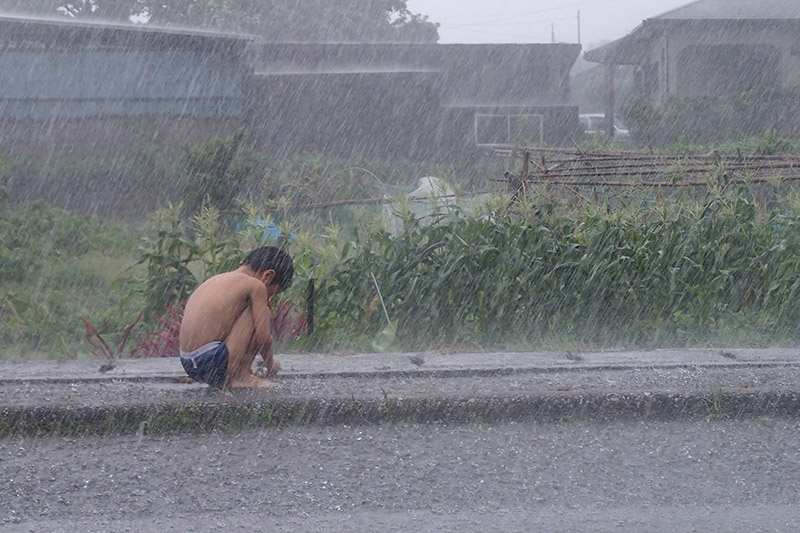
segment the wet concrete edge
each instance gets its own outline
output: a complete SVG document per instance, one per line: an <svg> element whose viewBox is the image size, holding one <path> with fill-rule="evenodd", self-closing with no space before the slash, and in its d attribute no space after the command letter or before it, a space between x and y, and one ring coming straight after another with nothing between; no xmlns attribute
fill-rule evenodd
<svg viewBox="0 0 800 533"><path fill-rule="evenodd" d="M149 434L166 434L270 428L309 425L350 425L418 423L450 423L454 424L519 422L546 423L581 421L611 422L616 421L731 419L741 420L763 417L800 417L800 393L784 391L734 392L719 391L699 394L643 393L554 393L511 396L414 398L402 399L387 397L377 399L337 398L305 399L239 399L214 402L145 404L90 407L80 406L15 407L6 405L0 413L0 437Z"/></svg>
<svg viewBox="0 0 800 533"><path fill-rule="evenodd" d="M490 368L393 370L369 371L350 371L334 372L328 371L280 373L281 380L335 377L342 378L371 378L376 376L409 378L426 377L446 378L471 377L491 377L528 374L547 374L595 371L622 371L636 369L657 369L661 370L684 369L733 369L754 368L758 369L775 368L799 368L800 362L743 362L741 363L703 363L605 364L583 365L576 364L523 367ZM185 375L177 373L168 375L89 376L53 377L36 377L12 378L0 376L0 384L42 383L63 384L111 382L125 382L140 383L153 382L170 383L191 381Z"/></svg>

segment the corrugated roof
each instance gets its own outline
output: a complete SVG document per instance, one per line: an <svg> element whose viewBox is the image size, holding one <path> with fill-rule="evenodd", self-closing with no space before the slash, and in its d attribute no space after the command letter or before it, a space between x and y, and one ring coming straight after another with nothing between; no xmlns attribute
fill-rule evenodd
<svg viewBox="0 0 800 533"><path fill-rule="evenodd" d="M800 19L800 0L699 0L655 17L654 20L686 20L701 19L724 20L763 20L786 19Z"/></svg>
<svg viewBox="0 0 800 533"><path fill-rule="evenodd" d="M3 29L10 28L23 29L27 27L34 28L51 28L55 31L59 29L75 29L99 32L109 32L113 31L125 33L152 34L161 34L175 36L195 37L231 41L250 41L255 40L256 36L245 34L235 34L212 30L171 26L166 26L116 21L91 20L52 16L36 16L16 15L0 12L0 25Z"/></svg>
<svg viewBox="0 0 800 533"><path fill-rule="evenodd" d="M585 52L584 57L587 61L598 63L631 64L635 65L643 62L649 52L646 42L650 37L652 33L647 25L641 24L635 28L632 32L624 37Z"/></svg>
<svg viewBox="0 0 800 533"><path fill-rule="evenodd" d="M692 20L723 21L765 21L784 20L796 23L800 21L800 0L699 0L655 17L647 19L627 36L585 52L583 57L592 63L639 64L647 52L645 42L651 38L654 32L673 22Z"/></svg>

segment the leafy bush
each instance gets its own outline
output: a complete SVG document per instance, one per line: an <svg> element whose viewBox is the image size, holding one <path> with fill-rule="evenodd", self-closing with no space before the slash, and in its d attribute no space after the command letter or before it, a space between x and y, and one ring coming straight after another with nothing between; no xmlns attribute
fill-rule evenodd
<svg viewBox="0 0 800 533"><path fill-rule="evenodd" d="M125 339L125 330L144 309L147 316L132 334L147 355L173 353L177 320L164 306L179 306L199 280L236 267L244 251L269 242L277 224L296 263L296 280L276 309L276 337L294 349L423 349L443 347L475 348L614 347L722 344L732 342L780 343L800 341L800 310L796 305L800 289L800 194L784 183L747 185L717 190L711 178L707 196L691 192L664 200L634 192L626 196L624 204L587 203L581 207L569 206L557 195L533 190L510 210L505 202L486 205L469 212L453 207L423 219L403 211L403 231L391 235L365 208L355 207L328 219L285 213L273 218L251 204L238 215L206 207L186 222L179 219L180 205L158 211L142 243L140 262L129 272L128 289L113 283L117 264L132 265L133 234L90 217L80 217L38 203L16 211L0 209L0 341L6 353L40 351L62 356L85 350L80 320L83 316L111 346ZM314 336L296 338L306 319L302 304L307 278L318 279ZM380 334L387 331L384 303L393 331L391 347Z"/></svg>
<svg viewBox="0 0 800 533"><path fill-rule="evenodd" d="M16 210L0 209L0 345L7 351L41 351L69 353L81 344L80 316L91 316L93 320L120 324L131 319L128 313L113 317L109 309L117 306L121 301L118 295L108 292L115 274L108 266L117 263L112 257L126 255L134 242L131 232L97 218L77 215L51 207L41 200Z"/></svg>
<svg viewBox="0 0 800 533"><path fill-rule="evenodd" d="M702 343L745 330L757 337L800 338L800 313L797 308L800 237L800 213L796 194L772 213L762 212L749 188L710 193L706 198L609 211L602 205L564 212L550 212L532 207L519 213L498 211L469 216L457 211L433 226L408 218L405 232L397 236L378 231L361 243L355 243L353 254L323 277L317 306L319 335L335 344L342 338L371 338L386 325L380 314L370 312L378 293L370 277L375 274L402 349L422 349L445 345L481 347L534 346L560 339L593 346L649 346Z"/></svg>
<svg viewBox="0 0 800 533"><path fill-rule="evenodd" d="M123 233L118 227L109 226L97 218L83 216L52 208L45 201L36 201L21 209L0 211L0 280L11 281L25 281L31 273L38 273L43 267L61 263L64 259L81 256L93 250L118 250Z"/></svg>
<svg viewBox="0 0 800 533"><path fill-rule="evenodd" d="M215 137L194 147L188 147L182 162L182 181L184 188L184 202L188 213L196 213L205 204L224 210L231 209L237 197L243 190L253 171L255 164L251 159L236 157L245 133L243 129L239 129L227 138Z"/></svg>
<svg viewBox="0 0 800 533"><path fill-rule="evenodd" d="M180 204L176 206L171 205L154 215L156 238L145 237L140 248L140 257L137 264L147 267L143 277L128 280L134 291L140 294L145 302L144 312L146 324L163 312L167 307L184 302L201 280L223 271L235 268L238 264L240 250L231 233L225 234L220 225L220 212L212 207L206 207L196 214L187 228L178 217L178 212L183 208Z"/></svg>
<svg viewBox="0 0 800 533"><path fill-rule="evenodd" d="M245 251L264 245L277 245L281 235L264 215L252 206L246 206L243 215L226 224L217 208L205 206L186 224L178 218L181 205L166 207L154 215L156 237L143 239L138 264L145 267L142 277L127 280L132 291L142 297L145 328L150 328L148 333L139 335L140 349L147 356L177 355L176 345L183 305L198 284L212 275L237 269ZM284 299L276 305L275 324L276 337L282 344L297 338L304 325L304 318L291 300ZM294 259L298 268L303 268L302 254Z"/></svg>

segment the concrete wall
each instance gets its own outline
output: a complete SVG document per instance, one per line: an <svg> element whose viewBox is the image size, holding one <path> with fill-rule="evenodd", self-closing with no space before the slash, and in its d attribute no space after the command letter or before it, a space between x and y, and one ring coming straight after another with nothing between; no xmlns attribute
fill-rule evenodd
<svg viewBox="0 0 800 533"><path fill-rule="evenodd" d="M243 91L246 74L243 57L246 41L228 36L184 31L155 31L139 27L7 17L0 17L0 156L11 157L33 154L41 160L57 158L113 158L139 151L143 143L177 144L198 142L215 134L227 134L241 122L244 106Z"/></svg>
<svg viewBox="0 0 800 533"><path fill-rule="evenodd" d="M189 50L143 51L14 51L0 51L0 119L23 119L46 120L54 118L83 118L101 116L120 116L165 115L179 117L239 116L242 111L242 75L223 54L198 52Z"/></svg>
<svg viewBox="0 0 800 533"><path fill-rule="evenodd" d="M670 95L693 96L711 89L717 92L746 90L760 85L788 88L800 86L800 23L785 21L647 21L659 28L657 36L650 40L646 61L639 65L639 78L647 79L646 68L653 70L658 83L649 87L650 100L657 104L662 103Z"/></svg>

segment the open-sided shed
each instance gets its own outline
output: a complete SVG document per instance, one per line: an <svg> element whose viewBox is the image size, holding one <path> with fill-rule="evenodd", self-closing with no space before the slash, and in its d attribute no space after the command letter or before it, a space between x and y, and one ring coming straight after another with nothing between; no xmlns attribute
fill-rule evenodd
<svg viewBox="0 0 800 533"><path fill-rule="evenodd" d="M606 68L606 113L614 108L613 68L617 65L635 65L635 87L657 107L671 96L694 96L711 92L721 93L743 91L763 87L800 87L800 2L794 0L699 0L658 16L645 20L627 36L586 52L587 61L604 64Z"/></svg>

